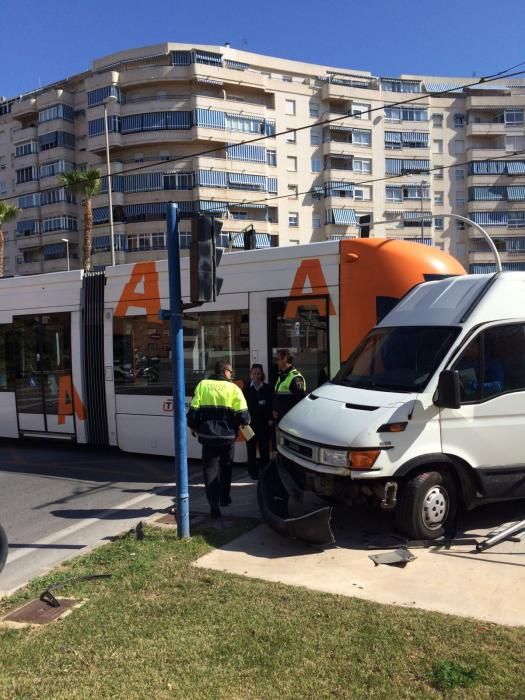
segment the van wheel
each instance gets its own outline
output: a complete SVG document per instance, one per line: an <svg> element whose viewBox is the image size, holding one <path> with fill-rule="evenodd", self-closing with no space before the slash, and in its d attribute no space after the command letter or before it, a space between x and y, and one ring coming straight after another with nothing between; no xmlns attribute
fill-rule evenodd
<svg viewBox="0 0 525 700"><path fill-rule="evenodd" d="M443 536L455 518L457 510L457 489L454 481L446 471L431 471L418 474L410 479L401 487L396 510L396 523L399 530L409 537L415 539L433 539Z"/></svg>

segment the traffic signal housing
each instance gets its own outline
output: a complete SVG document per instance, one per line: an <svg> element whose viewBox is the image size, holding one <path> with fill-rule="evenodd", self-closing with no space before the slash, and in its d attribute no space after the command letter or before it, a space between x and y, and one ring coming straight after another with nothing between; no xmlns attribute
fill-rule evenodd
<svg viewBox="0 0 525 700"><path fill-rule="evenodd" d="M215 301L220 291L223 280L217 276L217 269L224 250L216 246L216 240L222 229L222 223L217 219L210 216L198 215L191 220L190 269L190 299L192 304L200 304Z"/></svg>
<svg viewBox="0 0 525 700"><path fill-rule="evenodd" d="M371 223L371 214L360 215L359 220L360 238L369 238Z"/></svg>

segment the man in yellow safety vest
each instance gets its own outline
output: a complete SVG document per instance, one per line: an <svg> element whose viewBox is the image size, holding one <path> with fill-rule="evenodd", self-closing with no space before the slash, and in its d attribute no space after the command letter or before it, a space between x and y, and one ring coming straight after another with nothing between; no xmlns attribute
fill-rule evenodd
<svg viewBox="0 0 525 700"><path fill-rule="evenodd" d="M241 426L250 425L250 416L243 392L232 380L233 372L231 363L225 359L215 363L215 373L210 378L200 381L196 388L187 417L187 424L202 445L202 461L206 494L210 507L211 516L217 518L221 517L220 506L228 506L231 502L230 493L232 474L232 456L233 446Z"/></svg>

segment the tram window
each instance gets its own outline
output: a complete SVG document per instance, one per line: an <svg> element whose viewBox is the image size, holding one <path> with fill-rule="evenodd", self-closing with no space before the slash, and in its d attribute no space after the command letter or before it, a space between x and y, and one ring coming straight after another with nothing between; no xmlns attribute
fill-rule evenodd
<svg viewBox="0 0 525 700"><path fill-rule="evenodd" d="M0 325L0 391L14 391L15 382L16 352L14 344L14 338L12 326L8 325Z"/></svg>
<svg viewBox="0 0 525 700"><path fill-rule="evenodd" d="M145 316L114 317L113 340L113 358L115 390L117 394L172 395L172 383L170 327L168 322L149 321ZM191 396L198 382L211 374L217 359L228 358L232 363L235 373L235 379L247 379L249 375L249 352L248 311L234 311L207 312L184 315L184 362L186 395Z"/></svg>

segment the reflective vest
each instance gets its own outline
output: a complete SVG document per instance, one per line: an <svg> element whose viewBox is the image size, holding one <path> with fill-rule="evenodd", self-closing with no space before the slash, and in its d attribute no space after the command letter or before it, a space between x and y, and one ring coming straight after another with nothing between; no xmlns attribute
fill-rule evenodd
<svg viewBox="0 0 525 700"><path fill-rule="evenodd" d="M214 443L229 442L235 440L240 425L250 423L250 417L244 395L240 388L234 383L222 378L203 379L197 386L190 407L187 418L188 426L193 430L197 431L200 443Z"/></svg>
<svg viewBox="0 0 525 700"><path fill-rule="evenodd" d="M304 378L298 370L293 367L286 375L284 378L278 377L275 386L275 392L279 394L286 394L291 395L290 387L292 382L296 377L300 377L303 381L304 389L306 393L306 383Z"/></svg>

